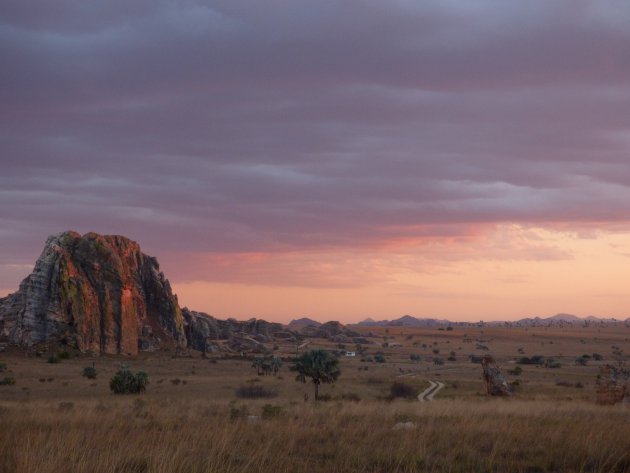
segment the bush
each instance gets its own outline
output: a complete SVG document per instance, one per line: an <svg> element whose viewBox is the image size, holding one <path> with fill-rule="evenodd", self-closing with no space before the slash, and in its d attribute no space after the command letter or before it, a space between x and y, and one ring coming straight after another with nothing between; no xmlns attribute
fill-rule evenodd
<svg viewBox="0 0 630 473"><path fill-rule="evenodd" d="M7 370L7 364L5 363L0 363L0 372L3 372Z"/></svg>
<svg viewBox="0 0 630 473"><path fill-rule="evenodd" d="M585 356L580 356L575 359L575 363L576 365L585 366L588 364L588 361L590 357L589 358L583 357Z"/></svg>
<svg viewBox="0 0 630 473"><path fill-rule="evenodd" d="M0 380L0 385L15 385L16 381L15 378L11 377L5 377L4 379Z"/></svg>
<svg viewBox="0 0 630 473"><path fill-rule="evenodd" d="M148 374L142 371L139 371L135 374L131 372L127 366L123 366L114 376L110 381L110 388L114 394L135 394L144 392L149 382Z"/></svg>
<svg viewBox="0 0 630 473"><path fill-rule="evenodd" d="M508 370L508 374L512 375L517 376L522 374L523 370L520 366L518 366L511 370Z"/></svg>
<svg viewBox="0 0 630 473"><path fill-rule="evenodd" d="M87 378L88 379L96 379L97 375L97 371L95 367L91 366L90 366L83 368L83 376Z"/></svg>
<svg viewBox="0 0 630 473"><path fill-rule="evenodd" d="M544 365L546 368L550 368L555 369L559 368L563 365L558 361L557 361L552 358L547 358Z"/></svg>
<svg viewBox="0 0 630 473"><path fill-rule="evenodd" d="M603 357L601 354L597 353L593 353L592 355L592 359L596 361L600 361L604 358Z"/></svg>
<svg viewBox="0 0 630 473"><path fill-rule="evenodd" d="M64 350L65 351L61 351L58 355L58 358L61 360L65 360L70 359L70 354L68 351Z"/></svg>
<svg viewBox="0 0 630 473"><path fill-rule="evenodd" d="M271 398L275 397L277 394L275 390L268 389L263 386L257 385L246 385L238 388L235 393L238 398L250 399Z"/></svg>
<svg viewBox="0 0 630 473"><path fill-rule="evenodd" d="M394 382L390 387L390 398L399 398L412 399L416 397L417 395L416 389L412 386L405 383L399 382Z"/></svg>
<svg viewBox="0 0 630 473"><path fill-rule="evenodd" d="M523 357L517 360L518 365L519 364L534 365L542 365L545 361L544 357L539 355L534 355L536 356L528 357Z"/></svg>
<svg viewBox="0 0 630 473"><path fill-rule="evenodd" d="M59 363L60 361L58 357L54 355L50 355L47 360L48 363L53 364Z"/></svg>
<svg viewBox="0 0 630 473"><path fill-rule="evenodd" d="M385 363L386 361L385 356L381 353L376 353L374 357L374 361L378 363Z"/></svg>

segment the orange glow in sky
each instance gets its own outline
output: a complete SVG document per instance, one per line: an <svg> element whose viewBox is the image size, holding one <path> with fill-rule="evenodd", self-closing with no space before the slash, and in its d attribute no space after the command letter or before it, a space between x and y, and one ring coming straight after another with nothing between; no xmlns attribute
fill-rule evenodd
<svg viewBox="0 0 630 473"><path fill-rule="evenodd" d="M356 322L364 318L391 319L407 314L419 317L435 317L456 320L507 320L530 316L548 316L558 312L572 313L581 316L595 315L622 318L630 317L630 289L627 283L628 266L630 262L630 232L597 232L579 233L513 225L499 225L487 233L453 240L408 241L385 248L328 252L287 253L208 257L208 273L219 272L230 282L180 281L173 284L181 304L222 317L259 317L285 322L304 315L321 320L337 319L346 322Z"/></svg>

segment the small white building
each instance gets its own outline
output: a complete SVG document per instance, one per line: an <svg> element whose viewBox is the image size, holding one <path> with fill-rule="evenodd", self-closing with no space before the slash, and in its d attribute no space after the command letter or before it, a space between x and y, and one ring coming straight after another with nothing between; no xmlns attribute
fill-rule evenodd
<svg viewBox="0 0 630 473"><path fill-rule="evenodd" d="M354 357L356 356L356 352L352 351L347 351L345 355L347 357Z"/></svg>

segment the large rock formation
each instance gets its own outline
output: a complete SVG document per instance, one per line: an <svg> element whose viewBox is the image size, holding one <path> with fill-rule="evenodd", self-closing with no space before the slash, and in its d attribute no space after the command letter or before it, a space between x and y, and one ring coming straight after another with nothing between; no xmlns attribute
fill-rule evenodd
<svg viewBox="0 0 630 473"><path fill-rule="evenodd" d="M137 354L139 347L147 348L155 341L165 339L183 346L187 345L183 316L168 281L160 271L157 260L142 253L138 244L121 236L102 236L91 232L82 236L74 231L49 237L31 275L23 280L18 291L0 300L0 341L26 346L61 339L83 351L113 354Z"/></svg>

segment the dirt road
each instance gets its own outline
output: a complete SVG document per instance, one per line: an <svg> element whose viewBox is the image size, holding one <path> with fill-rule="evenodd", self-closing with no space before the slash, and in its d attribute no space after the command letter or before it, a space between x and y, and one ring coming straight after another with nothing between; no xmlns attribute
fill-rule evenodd
<svg viewBox="0 0 630 473"><path fill-rule="evenodd" d="M437 381L429 381L430 385L428 388L418 395L418 400L421 402L429 401L433 401L435 395L445 386L443 382Z"/></svg>

